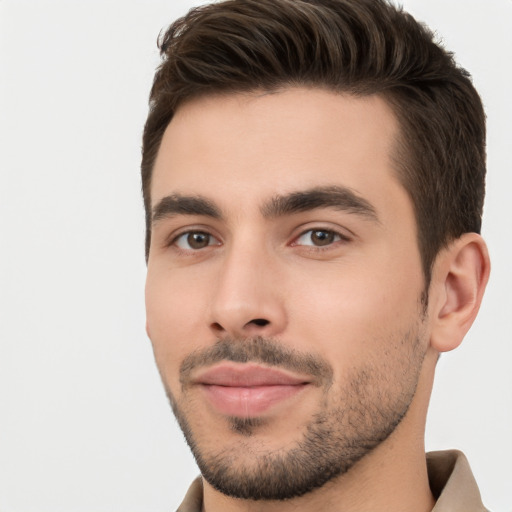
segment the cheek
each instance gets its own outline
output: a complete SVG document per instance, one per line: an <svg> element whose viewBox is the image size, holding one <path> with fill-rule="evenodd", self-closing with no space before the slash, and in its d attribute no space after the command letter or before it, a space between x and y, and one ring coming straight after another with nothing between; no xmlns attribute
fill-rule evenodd
<svg viewBox="0 0 512 512"><path fill-rule="evenodd" d="M204 302L204 291L188 279L180 279L178 274L173 275L169 272L155 270L148 267L145 293L147 330L152 343L156 362L160 372L166 381L172 377L177 381L177 369L182 360L199 341L199 329L205 322L200 322L201 298Z"/></svg>
<svg viewBox="0 0 512 512"><path fill-rule="evenodd" d="M302 293L293 314L294 319L300 326L301 337L304 342L315 340L316 348L334 364L347 369L349 360L351 367L362 363L372 354L386 349L384 345L403 335L418 319L419 311L419 299L422 289L421 273L411 273L392 262L391 259L369 262L362 258L358 262L348 265L333 266L324 276L317 275L307 293Z"/></svg>

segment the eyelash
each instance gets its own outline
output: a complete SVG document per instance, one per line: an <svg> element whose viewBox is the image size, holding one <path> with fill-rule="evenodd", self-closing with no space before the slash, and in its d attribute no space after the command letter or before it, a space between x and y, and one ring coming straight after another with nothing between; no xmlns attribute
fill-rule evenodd
<svg viewBox="0 0 512 512"><path fill-rule="evenodd" d="M352 239L345 234L335 230L315 227L304 231L298 236L294 240L290 245L293 247L304 247L310 250L327 250L337 242L348 242ZM222 245L215 236L205 230L191 230L183 232L174 237L165 245L174 246L177 250L187 252L197 252L212 246ZM300 243L297 242L310 233L310 240L316 233L317 237L321 233L327 236L327 243L323 245ZM189 236L203 236L208 238L208 243L203 247L190 248L190 243ZM189 247L180 247L179 240L186 237L186 243ZM217 242L211 243L212 240Z"/></svg>

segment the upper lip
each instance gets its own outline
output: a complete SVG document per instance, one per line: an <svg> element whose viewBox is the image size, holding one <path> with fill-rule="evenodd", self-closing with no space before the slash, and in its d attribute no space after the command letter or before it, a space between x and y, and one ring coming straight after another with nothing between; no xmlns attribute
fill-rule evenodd
<svg viewBox="0 0 512 512"><path fill-rule="evenodd" d="M303 376L293 375L280 369L266 367L250 363L222 363L198 373L193 380L195 383L205 385L214 385L230 387L243 387L299 385L303 384L307 384L311 381Z"/></svg>

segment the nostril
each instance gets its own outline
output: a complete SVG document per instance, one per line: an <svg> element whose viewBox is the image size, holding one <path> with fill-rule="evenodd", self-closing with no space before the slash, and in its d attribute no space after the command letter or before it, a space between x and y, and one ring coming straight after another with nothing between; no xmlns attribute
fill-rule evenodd
<svg viewBox="0 0 512 512"><path fill-rule="evenodd" d="M214 322L210 324L210 329L218 336L229 334L236 336L241 336L245 330L250 331L251 328L256 329L270 325L272 321L262 318L256 318L246 323L241 327L234 325L223 325L218 322Z"/></svg>
<svg viewBox="0 0 512 512"><path fill-rule="evenodd" d="M270 323L268 320L264 319L255 319L247 323L250 324L254 324L258 326L265 326L269 324Z"/></svg>

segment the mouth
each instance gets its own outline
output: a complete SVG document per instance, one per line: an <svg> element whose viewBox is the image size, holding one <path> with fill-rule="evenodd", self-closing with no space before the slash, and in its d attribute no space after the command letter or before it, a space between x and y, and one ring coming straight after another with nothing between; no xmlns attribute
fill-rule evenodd
<svg viewBox="0 0 512 512"><path fill-rule="evenodd" d="M221 414L233 417L253 418L261 415L283 403L287 402L313 384L311 380L303 376L293 375L279 369L265 367L253 364L222 363L199 373L193 382L201 388L207 400L214 409Z"/></svg>

